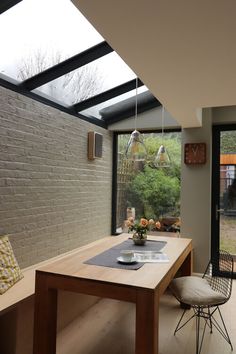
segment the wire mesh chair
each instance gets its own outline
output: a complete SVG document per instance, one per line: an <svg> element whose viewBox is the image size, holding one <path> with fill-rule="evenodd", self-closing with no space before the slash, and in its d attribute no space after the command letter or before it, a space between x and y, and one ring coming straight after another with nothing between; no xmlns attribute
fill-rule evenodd
<svg viewBox="0 0 236 354"><path fill-rule="evenodd" d="M177 278L171 281L170 288L173 294L181 304L187 305L193 309L193 315L185 321L183 321L187 309L185 308L175 330L174 335L190 321L194 318L196 319L196 354L200 354L207 325L210 329L211 334L214 326L218 331L229 344L233 351L233 347L220 310L219 306L225 304L230 298L232 289L233 271L233 258L227 251L220 250L218 256L211 259L202 278L191 276ZM205 321L204 324L201 339L200 336L200 321L201 317ZM218 312L219 316L219 320L216 320L215 314Z"/></svg>

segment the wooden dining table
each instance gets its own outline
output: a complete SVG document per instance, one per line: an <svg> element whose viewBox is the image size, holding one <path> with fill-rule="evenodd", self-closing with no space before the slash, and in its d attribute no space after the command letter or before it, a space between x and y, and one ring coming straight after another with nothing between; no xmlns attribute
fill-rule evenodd
<svg viewBox="0 0 236 354"><path fill-rule="evenodd" d="M136 304L135 354L158 354L159 324L159 305L160 297L166 289L171 281L178 271L183 275L190 275L192 270L192 243L191 239L185 238L175 238L160 236L148 236L148 239L155 240L166 241L167 242L162 251L168 256L169 262L163 263L145 263L139 270L119 269L83 263L91 258L128 239L129 234L123 234L118 236L109 236L91 243L78 249L67 256L52 263L36 271L35 304L34 335L34 354L56 354L57 318L57 296L59 290L63 290L101 297L130 302Z"/></svg>

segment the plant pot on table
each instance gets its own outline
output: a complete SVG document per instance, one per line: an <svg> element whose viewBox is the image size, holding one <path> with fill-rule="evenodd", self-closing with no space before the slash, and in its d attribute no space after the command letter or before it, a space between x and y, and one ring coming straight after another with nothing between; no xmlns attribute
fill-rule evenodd
<svg viewBox="0 0 236 354"><path fill-rule="evenodd" d="M140 246L145 244L147 239L147 234L139 233L136 232L134 233L132 238L135 245L140 245Z"/></svg>

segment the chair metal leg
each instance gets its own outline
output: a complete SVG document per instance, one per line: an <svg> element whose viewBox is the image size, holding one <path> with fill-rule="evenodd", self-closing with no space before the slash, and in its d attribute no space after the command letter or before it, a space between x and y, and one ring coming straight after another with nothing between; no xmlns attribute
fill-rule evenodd
<svg viewBox="0 0 236 354"><path fill-rule="evenodd" d="M186 321L180 326L181 323L185 313L187 310L188 309L185 309L182 314L179 321L178 322L178 323L174 332L174 336L175 335L177 331L178 331L186 325L191 319L195 317L195 314L194 314Z"/></svg>
<svg viewBox="0 0 236 354"><path fill-rule="evenodd" d="M199 342L200 326L200 316L199 309L197 309L196 320L196 354L199 354Z"/></svg>
<svg viewBox="0 0 236 354"><path fill-rule="evenodd" d="M197 307L193 307L194 314L182 324L184 315L185 315L186 309L183 312L178 323L174 332L174 335L190 321L195 317L196 319L196 354L200 354L201 352L204 338L206 329L206 326L209 326L211 334L213 330L213 325L217 330L229 344L231 348L232 352L233 350L233 346L231 341L222 315L220 310L218 306L217 306L211 311L210 305L206 308ZM220 327L220 325L214 316L217 310L218 310L222 324ZM200 334L200 321L202 317L205 321L201 337Z"/></svg>
<svg viewBox="0 0 236 354"><path fill-rule="evenodd" d="M212 319L211 315L210 308L208 305L208 313L210 325L210 333L212 333Z"/></svg>
<svg viewBox="0 0 236 354"><path fill-rule="evenodd" d="M196 324L196 354L200 354L202 349L203 342L205 334L206 327L208 319L208 317L206 317L206 313L204 313L204 310L200 307L196 308L198 309L193 309L195 310ZM202 317L205 321L204 326L202 333L201 338L200 340L200 323Z"/></svg>
<svg viewBox="0 0 236 354"><path fill-rule="evenodd" d="M202 308L199 309L200 313L200 318L203 318L205 320L204 327L202 333L201 342L199 350L199 353L198 354L202 353L201 352L202 347L205 334L207 324L210 327L208 323L209 317L209 313L204 312L204 309Z"/></svg>
<svg viewBox="0 0 236 354"><path fill-rule="evenodd" d="M212 318L213 322L212 322L214 326L223 337L229 344L231 348L232 352L233 350L233 346L228 333L223 317L220 310L218 306L217 307L216 309L218 310L223 327L223 330L220 326L216 319L212 316Z"/></svg>
<svg viewBox="0 0 236 354"><path fill-rule="evenodd" d="M179 329L180 329L179 326L183 318L186 311L186 309L185 309L182 314L175 329L174 334L174 336Z"/></svg>

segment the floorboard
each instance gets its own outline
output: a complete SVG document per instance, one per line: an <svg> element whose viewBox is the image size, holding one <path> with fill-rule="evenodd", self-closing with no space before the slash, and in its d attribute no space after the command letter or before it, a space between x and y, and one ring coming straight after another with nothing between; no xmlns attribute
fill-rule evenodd
<svg viewBox="0 0 236 354"><path fill-rule="evenodd" d="M58 336L57 347L57 354L134 354L134 334L135 308L133 304L113 300L103 299L98 303L64 329ZM173 333L178 320L182 311L174 297L168 291L162 296L160 310L160 333L159 354L195 354L195 321L191 322L174 336ZM216 330L211 334L207 330L203 346L202 354L228 354L232 353L236 354L236 279L233 285L233 292L230 301L221 307L222 311L234 348L232 352L230 347Z"/></svg>

